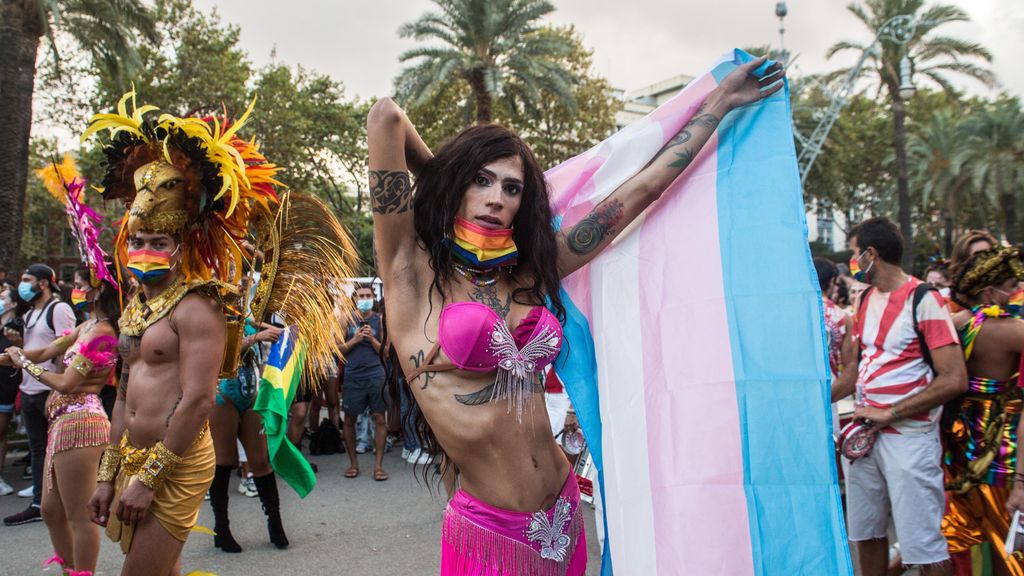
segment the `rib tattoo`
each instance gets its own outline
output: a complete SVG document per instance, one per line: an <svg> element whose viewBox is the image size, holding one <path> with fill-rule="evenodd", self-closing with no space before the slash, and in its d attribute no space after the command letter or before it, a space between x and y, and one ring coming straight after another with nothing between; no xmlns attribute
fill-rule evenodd
<svg viewBox="0 0 1024 576"><path fill-rule="evenodd" d="M415 368L418 369L425 363L425 354L424 350L419 350L416 354L409 357L410 361L413 363ZM420 389L425 390L433 379L436 377L437 372L429 371L431 372L425 372L420 375L423 377L423 383Z"/></svg>
<svg viewBox="0 0 1024 576"><path fill-rule="evenodd" d="M403 171L369 170L369 184L373 208L373 212L380 214L399 214L412 209L412 188L408 173Z"/></svg>
<svg viewBox="0 0 1024 576"><path fill-rule="evenodd" d="M459 403L469 406L483 405L491 401L496 383L493 383L476 392L465 394L455 394L454 396ZM533 378L532 387L533 393L544 393L545 390L543 384L541 384L539 376Z"/></svg>
<svg viewBox="0 0 1024 576"><path fill-rule="evenodd" d="M596 249L606 237L612 233L622 220L624 207L621 201L614 199L599 205L587 216L575 225L566 236L567 245L572 252L579 255L585 255Z"/></svg>

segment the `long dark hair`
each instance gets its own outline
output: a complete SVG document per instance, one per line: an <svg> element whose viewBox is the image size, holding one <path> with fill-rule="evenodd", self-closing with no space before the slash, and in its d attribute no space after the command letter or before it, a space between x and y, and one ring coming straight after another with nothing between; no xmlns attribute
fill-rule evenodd
<svg viewBox="0 0 1024 576"><path fill-rule="evenodd" d="M119 334L119 326L118 324L121 313L121 305L122 295L119 290L107 282L101 281L98 289L100 292L99 296L94 306L104 313L113 327L115 334ZM83 280L86 285L90 285L91 272L88 266L82 265L75 272L76 276ZM111 270L112 274L116 277L116 271Z"/></svg>
<svg viewBox="0 0 1024 576"><path fill-rule="evenodd" d="M417 178L413 207L415 231L428 253L430 266L434 273L431 289L438 291L444 301L447 287L453 276L453 254L442 240L454 236L454 221L464 195L481 168L487 164L503 158L517 157L522 161L524 186L521 205L513 220L513 235L518 251L516 274L530 282L529 286L514 289L512 299L521 304L543 304L548 297L551 307L560 321L565 319L565 310L560 298L560 278L557 267L557 244L544 174L531 149L515 134L502 126L490 124L468 128L441 147L436 156L428 161Z"/></svg>
<svg viewBox="0 0 1024 576"><path fill-rule="evenodd" d="M557 244L547 187L543 172L532 150L515 134L502 126L491 124L466 129L444 145L425 166L417 178L413 204L415 232L429 255L429 264L434 274L430 292L436 290L444 303L453 275L453 255L443 241L454 236L454 221L466 191L481 168L487 164L507 157L519 157L523 167L523 188L521 205L513 220L513 236L518 252L516 274L530 282L529 286L513 289L512 299L521 304L547 303L560 321L565 321L565 309L560 297L561 284L557 266ZM420 448L431 456L423 469L423 480L428 483L431 475L440 483L450 469L457 478L458 470L437 439L416 401L409 384L400 368L401 363L392 344L381 351L382 360L389 356L387 379L392 386L401 386L408 395L410 407L402 422L411 420ZM381 301L382 313L387 308ZM386 319L382 322L386 334Z"/></svg>

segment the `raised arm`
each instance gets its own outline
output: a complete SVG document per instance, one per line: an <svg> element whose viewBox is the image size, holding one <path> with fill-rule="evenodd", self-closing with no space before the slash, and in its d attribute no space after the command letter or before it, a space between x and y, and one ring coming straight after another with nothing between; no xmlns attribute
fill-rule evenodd
<svg viewBox="0 0 1024 576"><path fill-rule="evenodd" d="M407 266L416 248L416 239L413 223L412 203L413 191L409 171L416 175L433 155L422 140L409 119L398 105L389 98L383 98L373 105L367 119L367 137L369 161L369 187L372 201L375 246L383 276L391 278L391 271Z"/></svg>
<svg viewBox="0 0 1024 576"><path fill-rule="evenodd" d="M735 108L766 98L783 87L784 72L780 64L772 65L759 79L751 74L766 61L762 58L740 66L726 77L709 96L687 124L660 150L646 167L624 183L575 225L559 233L559 270L562 277L567 276L589 262L649 206L660 197L674 180L685 171L713 133L723 117Z"/></svg>

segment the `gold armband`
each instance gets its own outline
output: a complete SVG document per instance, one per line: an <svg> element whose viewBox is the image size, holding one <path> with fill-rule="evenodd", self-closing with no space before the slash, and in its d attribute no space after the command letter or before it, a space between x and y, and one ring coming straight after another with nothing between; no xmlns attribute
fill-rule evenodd
<svg viewBox="0 0 1024 576"><path fill-rule="evenodd" d="M158 490L166 478L173 470L176 465L182 461L182 458L171 451L159 440L149 451L149 455L137 475L138 480L146 486L154 490Z"/></svg>
<svg viewBox="0 0 1024 576"><path fill-rule="evenodd" d="M51 345L56 347L62 352L66 351L74 342L75 338L70 333L57 338L52 341Z"/></svg>
<svg viewBox="0 0 1024 576"><path fill-rule="evenodd" d="M70 368L79 373L83 378L87 378L92 372L94 368L93 362L85 356L81 354L77 354L72 360L68 366Z"/></svg>
<svg viewBox="0 0 1024 576"><path fill-rule="evenodd" d="M120 464L121 456L119 447L108 445L104 450L101 459L97 476L97 482L113 482L116 477Z"/></svg>

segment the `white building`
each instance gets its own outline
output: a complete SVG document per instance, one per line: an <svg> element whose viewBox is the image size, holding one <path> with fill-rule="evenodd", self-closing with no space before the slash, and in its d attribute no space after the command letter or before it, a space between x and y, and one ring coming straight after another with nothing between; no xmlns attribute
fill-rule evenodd
<svg viewBox="0 0 1024 576"><path fill-rule="evenodd" d="M616 129L618 130L633 122L642 118L679 93L694 77L683 73L648 86L628 92L617 90L615 95L623 101L623 109L616 114ZM809 241L814 242L819 241L829 244L833 251L847 250L847 238L841 227L845 225L842 214L833 210L830 206L819 206L810 207L807 213L808 231Z"/></svg>

